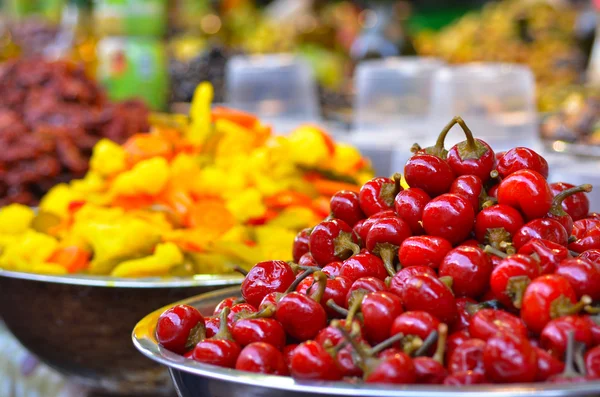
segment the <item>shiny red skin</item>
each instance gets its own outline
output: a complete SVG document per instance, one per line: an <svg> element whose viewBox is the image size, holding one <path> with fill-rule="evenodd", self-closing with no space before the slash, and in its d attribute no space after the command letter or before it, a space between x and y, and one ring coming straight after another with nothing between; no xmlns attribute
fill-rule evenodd
<svg viewBox="0 0 600 397"><path fill-rule="evenodd" d="M456 178L453 182L450 188L450 193L456 194L463 197L469 201L473 207L475 213L478 213L480 205L479 201L482 191L484 191L483 183L479 177L474 175L463 175Z"/></svg>
<svg viewBox="0 0 600 397"><path fill-rule="evenodd" d="M344 340L343 336L339 329L330 325L322 329L321 329L314 339L315 341L324 346L327 344L334 347ZM363 326L358 320L354 320L354 324L358 326L360 330L360 334L357 338L358 342L362 342L362 336L364 333ZM346 320L339 320L339 325L346 326Z"/></svg>
<svg viewBox="0 0 600 397"><path fill-rule="evenodd" d="M517 171L526 169L535 171L541 174L546 179L548 176L548 163L543 157L531 149L523 147L515 147L515 148L508 150L502 157L498 159L497 168L499 175L503 179Z"/></svg>
<svg viewBox="0 0 600 397"><path fill-rule="evenodd" d="M451 324L457 317L456 305L454 297L451 290L437 278L426 274L419 274L409 278L406 282L402 291L402 299L406 310L411 311L415 311L419 310L428 312L444 323Z"/></svg>
<svg viewBox="0 0 600 397"><path fill-rule="evenodd" d="M389 178L381 177L376 177L365 183L361 188L359 194L359 201L362 212L368 217L369 217L379 212L393 209L393 196L389 202L382 196L382 189L385 190L384 185L388 188L393 188L396 182Z"/></svg>
<svg viewBox="0 0 600 397"><path fill-rule="evenodd" d="M392 293L380 291L382 292L376 292L366 295L363 299L361 307L361 311L364 321L364 332L366 340L373 345L381 342L389 337L395 319L403 313L402 302L399 296Z"/></svg>
<svg viewBox="0 0 600 397"><path fill-rule="evenodd" d="M481 309L472 317L469 329L469 333L473 338L477 338L485 341L497 334L502 333L508 333L516 335L523 338L527 338L527 330L522 321L517 317L505 311L493 309Z"/></svg>
<svg viewBox="0 0 600 397"><path fill-rule="evenodd" d="M396 217L390 217L386 218L378 219L373 224L367 234L366 243L366 248L373 253L378 244L391 244L399 247L402 243L405 240L412 235L412 233L407 223L401 219Z"/></svg>
<svg viewBox="0 0 600 397"><path fill-rule="evenodd" d="M488 189L487 193L489 197L496 198L497 198L497 194L500 183L497 183Z"/></svg>
<svg viewBox="0 0 600 397"><path fill-rule="evenodd" d="M537 357L535 348L531 345L527 339L505 333L501 333L492 337L488 340L483 353L483 358L486 376L491 380L498 383L526 383L535 381L537 370Z"/></svg>
<svg viewBox="0 0 600 397"><path fill-rule="evenodd" d="M568 245L570 250L580 253L592 249L600 249L600 219L586 218L574 222L573 234L578 240Z"/></svg>
<svg viewBox="0 0 600 397"><path fill-rule="evenodd" d="M569 237L564 227L558 222L552 219L534 219L523 226L513 237L513 244L516 250L520 250L529 240L536 238L550 241L563 246L567 246Z"/></svg>
<svg viewBox="0 0 600 397"><path fill-rule="evenodd" d="M282 353L275 347L267 343L260 342L256 342L248 345L241 350L236 362L235 369L244 371L257 373L279 375L284 376L288 374L288 369Z"/></svg>
<svg viewBox="0 0 600 397"><path fill-rule="evenodd" d="M352 229L344 221L337 219L322 221L313 230L311 234L309 243L310 251L314 259L321 267L326 265L331 262L343 260L349 257L352 253L347 251L343 254L335 255L336 240L341 234L345 233L349 235L355 244L357 241Z"/></svg>
<svg viewBox="0 0 600 397"><path fill-rule="evenodd" d="M333 195L330 201L330 205L331 213L335 218L340 219L347 223L351 228L360 220L367 218L360 207L359 196L356 192L350 191L339 191Z"/></svg>
<svg viewBox="0 0 600 397"><path fill-rule="evenodd" d="M292 292L284 296L279 302L278 301L275 317L282 325L287 334L300 341L304 341L315 337L319 331L327 325L327 314L321 305L306 295L301 294L297 292Z"/></svg>
<svg viewBox="0 0 600 397"><path fill-rule="evenodd" d="M413 234L416 235L423 234L424 230L420 223L422 217L422 213L425 206L432 198L423 190L418 188L409 188L400 192L396 196L394 206L396 214L408 224Z"/></svg>
<svg viewBox="0 0 600 397"><path fill-rule="evenodd" d="M335 277L339 276L340 271L342 264L342 262L338 261L334 262L331 262L323 267L321 270L323 273L330 277Z"/></svg>
<svg viewBox="0 0 600 397"><path fill-rule="evenodd" d="M600 324L598 324L596 320L591 316L586 315L582 317L587 321L587 322L590 328L590 330L592 334L592 343L595 347L595 345L600 345Z"/></svg>
<svg viewBox="0 0 600 397"><path fill-rule="evenodd" d="M459 346L467 340L471 339L467 328L454 332L448 336L446 346L446 352L445 354L446 362L448 361L453 351Z"/></svg>
<svg viewBox="0 0 600 397"><path fill-rule="evenodd" d="M538 277L541 273L539 265L532 257L519 254L515 254L503 259L500 263L492 272L490 279L490 286L496 298L507 308L514 308L512 300L508 293L508 287L509 283L513 277L527 277L530 281Z"/></svg>
<svg viewBox="0 0 600 397"><path fill-rule="evenodd" d="M454 245L456 245L463 241L468 237L472 230L475 217L475 213L472 206L469 201L462 197L454 194L444 194L429 202L425 207L422 220L425 231L430 235L444 238Z"/></svg>
<svg viewBox="0 0 600 397"><path fill-rule="evenodd" d="M352 284L350 280L344 277L337 276L339 277L327 278L325 290L320 303L322 305L329 317L335 318L341 315L327 306L326 303L330 298L337 304L343 307L346 303L346 296ZM318 285L314 283L314 277L309 276L299 284L296 291L302 294L310 295L317 291Z"/></svg>
<svg viewBox="0 0 600 397"><path fill-rule="evenodd" d="M255 307L259 306L262 300L268 293L275 292L284 292L294 281L296 276L290 265L284 261L278 260L273 260L259 263L252 267L247 275L242 282L241 289L242 296L246 302Z"/></svg>
<svg viewBox="0 0 600 397"><path fill-rule="evenodd" d="M502 180L498 189L498 203L508 205L520 211L525 217L528 220L544 217L551 208L553 196L549 186L544 177L537 172L530 170L520 170L509 175L506 179Z"/></svg>
<svg viewBox="0 0 600 397"><path fill-rule="evenodd" d="M535 253L539 258L539 263L541 274L552 274L554 272L561 261L569 257L568 249L564 246L548 240L534 238L525 243L518 251L519 254L530 256Z"/></svg>
<svg viewBox="0 0 600 397"><path fill-rule="evenodd" d="M584 344L588 347L592 346L593 338L590 326L587 320L580 316L576 315L568 315L550 321L544 328L541 333L540 338L541 345L553 355L559 359L563 358L566 350L568 335L568 331L574 331L575 340Z"/></svg>
<svg viewBox="0 0 600 397"><path fill-rule="evenodd" d="M455 177L454 173L447 162L436 156L425 154L418 154L411 157L407 162L404 169L404 176L407 183L411 188L419 188L426 192L431 198L448 192Z"/></svg>
<svg viewBox="0 0 600 397"><path fill-rule="evenodd" d="M407 354L400 352L399 353L381 358L373 369L365 376L365 383L405 384L411 384L416 382L416 371L412 360Z"/></svg>
<svg viewBox="0 0 600 397"><path fill-rule="evenodd" d="M564 371L564 363L546 351L538 347L534 347L536 352L537 362L536 378L535 379L536 382L540 382L545 381L551 377L559 374Z"/></svg>
<svg viewBox="0 0 600 397"><path fill-rule="evenodd" d="M423 311L408 311L401 314L394 319L390 332L391 336L400 333L407 335L413 335L425 340L430 333L438 329L440 322L439 320L427 312Z"/></svg>
<svg viewBox="0 0 600 397"><path fill-rule="evenodd" d="M454 173L460 176L468 175L477 176L483 183L490 179L490 172L496 167L496 157L494 152L490 146L487 143L480 139L476 139L479 143L488 150L479 158L469 158L463 159L460 155L458 148L458 145L454 145L448 152L447 157L447 161Z"/></svg>
<svg viewBox="0 0 600 397"><path fill-rule="evenodd" d="M294 350L298 345L299 344L290 344L286 346L282 349L282 353L287 366L289 372L291 361L291 357Z"/></svg>
<svg viewBox="0 0 600 397"><path fill-rule="evenodd" d="M562 276L551 274L553 275L544 275L537 278L530 283L525 291L522 304L521 317L529 330L536 334L541 333L546 324L552 320L551 315L551 306L554 301L562 296L573 303L577 302L575 291L568 281Z"/></svg>
<svg viewBox="0 0 600 397"><path fill-rule="evenodd" d="M340 276L348 278L349 280L353 282L362 277L374 277L383 280L388 276L382 261L379 257L369 253L360 253L343 261L340 270Z"/></svg>
<svg viewBox="0 0 600 397"><path fill-rule="evenodd" d="M577 258L570 258L562 261L554 273L562 276L568 280L572 286L578 298L580 298L584 295L588 295L595 301L600 300L600 265L595 264L583 259Z"/></svg>
<svg viewBox="0 0 600 397"><path fill-rule="evenodd" d="M475 298L483 294L489 288L489 279L492 272L492 264L487 254L481 248L466 246L459 246L448 253L445 257L440 265L438 273L439 277L446 276L453 277L452 290L457 297L468 297Z"/></svg>
<svg viewBox="0 0 600 397"><path fill-rule="evenodd" d="M386 210L388 211L383 211L375 214L367 219L358 221L353 227L353 231L358 238L361 242L363 246L366 241L367 235L372 225L379 219L387 217L396 217L396 213L391 210Z"/></svg>
<svg viewBox="0 0 600 397"><path fill-rule="evenodd" d="M467 385L482 384L487 383L487 379L483 373L475 371L463 371L465 372L460 372L447 376L442 384L449 386L458 386Z"/></svg>
<svg viewBox="0 0 600 397"><path fill-rule="evenodd" d="M313 267L317 267L319 266L315 260L310 252L308 252L302 256L298 262L299 265L302 266Z"/></svg>
<svg viewBox="0 0 600 397"><path fill-rule="evenodd" d="M225 307L231 308L239 299L239 297L230 297L223 299L215 308L213 312L213 316L218 316Z"/></svg>
<svg viewBox="0 0 600 397"><path fill-rule="evenodd" d="M488 242L486 238L488 229L503 228L513 237L517 232L525 223L522 216L519 211L508 205L497 204L483 209L477 214L475 221L475 226L474 228L477 241L483 244Z"/></svg>
<svg viewBox="0 0 600 397"><path fill-rule="evenodd" d="M283 294L278 292L276 293L271 293L265 296L261 302L261 303L258 308L259 311L262 310L266 309L268 306L272 306L276 307L278 301Z"/></svg>
<svg viewBox="0 0 600 397"><path fill-rule="evenodd" d="M562 203L562 207L571 217L575 221L587 217L589 210L590 204L588 196L584 193L580 192L567 197ZM575 187L574 185L563 182L551 183L550 186L553 196L567 189Z"/></svg>
<svg viewBox="0 0 600 397"><path fill-rule="evenodd" d="M338 366L341 370L344 377L362 377L363 371L356 365L354 357L354 351L351 345L347 345L340 350L339 351L336 356L336 361Z"/></svg>
<svg viewBox="0 0 600 397"><path fill-rule="evenodd" d="M401 297L402 297L405 284L408 279L415 275L422 274L427 274L436 278L437 274L431 267L425 266L412 266L410 267L406 267L397 272L391 279L389 286L389 291Z"/></svg>
<svg viewBox="0 0 600 397"><path fill-rule="evenodd" d="M291 352L290 365L290 372L293 378L303 380L328 380L332 381L341 379L343 375L340 369L328 352L318 343L314 341L307 341L299 345Z"/></svg>
<svg viewBox="0 0 600 397"><path fill-rule="evenodd" d="M387 287L383 281L377 278L371 277L364 277L355 281L348 290L344 307L348 307L351 298L354 292L360 290L367 292L373 292L386 291Z"/></svg>
<svg viewBox="0 0 600 397"><path fill-rule="evenodd" d="M264 342L274 346L278 349L282 349L285 344L286 340L285 332L281 324L277 321L271 318L257 318L255 319L240 319L230 326L230 330L232 335L236 342L243 346L245 346L255 342Z"/></svg>
<svg viewBox="0 0 600 397"><path fill-rule="evenodd" d="M219 317L211 316L205 318L205 323L206 335L205 333L206 338L210 338L217 334L219 330L220 325L220 321Z"/></svg>
<svg viewBox="0 0 600 397"><path fill-rule="evenodd" d="M192 357L195 361L227 368L234 368L238 357L241 351L240 345L235 341L224 339L205 339L196 345L193 351Z"/></svg>
<svg viewBox="0 0 600 397"><path fill-rule="evenodd" d="M457 320L452 324L451 331L454 332L459 330L468 328L471 320L472 316L468 309L469 305L477 304L477 301L471 298L466 297L456 298L457 316Z"/></svg>
<svg viewBox="0 0 600 397"><path fill-rule="evenodd" d="M295 263L298 263L301 257L305 254L309 252L309 241L311 230L310 228L305 228L298 233L294 239L292 250L293 259Z"/></svg>
<svg viewBox="0 0 600 397"><path fill-rule="evenodd" d="M205 325L205 319L196 308L186 305L177 305L166 310L161 314L157 322L156 331L156 337L159 343L165 348L175 353L182 354L188 350L186 347L191 330L200 324L203 328Z"/></svg>
<svg viewBox="0 0 600 397"><path fill-rule="evenodd" d="M484 369L483 354L486 344L483 340L473 338L465 341L454 349L449 357L447 365L449 373L453 374L470 370L483 373Z"/></svg>
<svg viewBox="0 0 600 397"><path fill-rule="evenodd" d="M593 379L600 379L600 346L597 346L587 351L584 357L585 367L587 376Z"/></svg>
<svg viewBox="0 0 600 397"><path fill-rule="evenodd" d="M442 364L435 360L429 357L417 357L413 359L413 363L415 368L416 378L416 383L421 384L442 384L448 373Z"/></svg>
<svg viewBox="0 0 600 397"><path fill-rule="evenodd" d="M253 306L247 303L240 303L232 306L229 314L227 318L228 326L231 327L234 321L238 318L238 314L242 313L246 313L249 314L257 312L257 309Z"/></svg>
<svg viewBox="0 0 600 397"><path fill-rule="evenodd" d="M421 266L426 266L437 269L448 252L452 249L452 245L445 238L423 235L425 236L415 236L407 238L400 246L398 254L399 260L402 267Z"/></svg>
<svg viewBox="0 0 600 397"><path fill-rule="evenodd" d="M586 251L585 251L578 256L579 259L587 260L589 262L596 264L600 264L600 249L591 249Z"/></svg>

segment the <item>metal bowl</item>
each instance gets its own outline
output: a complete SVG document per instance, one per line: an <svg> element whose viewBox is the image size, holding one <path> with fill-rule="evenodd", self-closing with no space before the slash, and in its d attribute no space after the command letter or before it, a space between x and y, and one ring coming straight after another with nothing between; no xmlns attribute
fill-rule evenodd
<svg viewBox="0 0 600 397"><path fill-rule="evenodd" d="M198 294L241 283L242 278L235 275L216 276L210 275L182 278L127 279L110 277L76 276L55 276L6 271L0 270L0 318L20 343L45 363L62 373L71 380L94 390L115 394L149 394L154 396L173 392L168 373L164 368L140 355L131 344L130 334L137 321L149 312L172 302Z"/></svg>
<svg viewBox="0 0 600 397"><path fill-rule="evenodd" d="M284 395L288 397L329 396L394 397L457 397L474 396L505 397L524 396L531 397L596 396L600 395L600 382L595 382L561 385L543 383L527 384L482 385L458 387L414 385L393 385L352 384L343 382L301 382L289 377L255 374L198 363L171 352L159 346L154 336L156 321L166 307L148 315L137 324L132 334L133 342L139 351L149 358L168 367L180 397L245 397L249 396L274 397ZM184 303L196 307L205 315L210 315L218 302L227 297L240 295L240 288L230 288L213 292L179 302L172 305Z"/></svg>

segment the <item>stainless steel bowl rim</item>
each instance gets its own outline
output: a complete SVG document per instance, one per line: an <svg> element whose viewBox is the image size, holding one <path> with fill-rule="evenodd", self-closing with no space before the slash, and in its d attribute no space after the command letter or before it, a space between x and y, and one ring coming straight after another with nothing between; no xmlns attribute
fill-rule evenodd
<svg viewBox="0 0 600 397"><path fill-rule="evenodd" d="M535 383L523 384L471 385L467 386L453 387L440 385L387 385L357 384L342 382L297 381L290 377L258 374L199 363L169 351L163 348L149 338L136 338L136 330L145 322L143 318L132 332L132 340L137 349L147 357L173 370L177 370L202 377L251 386L306 393L318 393L336 396L355 396L410 397L458 397L466 395L478 395L488 394L494 397L532 396L557 397L573 395L600 395L600 381L593 381L584 383L566 384ZM173 304L187 304L193 306L204 300L214 299L218 297L226 297L239 294L239 288L233 287L196 296Z"/></svg>
<svg viewBox="0 0 600 397"><path fill-rule="evenodd" d="M86 286L114 288L175 288L205 286L230 286L240 284L244 277L236 275L219 275L201 274L188 277L159 277L137 278L122 278L107 276L77 275L48 275L4 270L0 267L0 277L4 277L42 282Z"/></svg>

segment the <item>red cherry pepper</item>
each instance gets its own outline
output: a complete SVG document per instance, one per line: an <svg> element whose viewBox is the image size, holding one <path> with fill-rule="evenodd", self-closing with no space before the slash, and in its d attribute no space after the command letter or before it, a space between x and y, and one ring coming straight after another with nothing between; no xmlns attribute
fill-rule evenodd
<svg viewBox="0 0 600 397"><path fill-rule="evenodd" d="M491 380L500 383L524 383L535 381L537 370L537 358L535 348L531 345L527 339L506 333L501 333L492 337L488 340L483 353L483 360L485 367L486 376Z"/></svg>
<svg viewBox="0 0 600 397"><path fill-rule="evenodd" d="M528 286L523 297L521 313L521 318L527 326L532 332L537 334L541 333L546 324L555 318L579 312L588 302L583 301L577 302L575 291L568 281L564 277L557 275L543 275L533 280Z"/></svg>
<svg viewBox="0 0 600 397"><path fill-rule="evenodd" d="M227 318L227 322L230 328L236 320L240 317L252 314L257 312L257 309L253 306L247 303L240 303L232 306ZM279 293L274 293L277 294Z"/></svg>
<svg viewBox="0 0 600 397"><path fill-rule="evenodd" d="M342 264L342 262L337 261L335 262L331 262L322 268L321 271L331 278L340 276L339 275Z"/></svg>
<svg viewBox="0 0 600 397"><path fill-rule="evenodd" d="M550 241L563 246L567 246L569 237L565 229L558 221L551 219L534 219L523 226L513 237L513 244L516 250L518 251L529 241L533 239L541 239Z"/></svg>
<svg viewBox="0 0 600 397"><path fill-rule="evenodd" d="M475 221L475 234L477 241L483 244L488 244L496 248L500 249L502 243L507 243L511 242L512 238L525 223L521 214L517 210L512 207L507 205L498 204L482 209L477 215Z"/></svg>
<svg viewBox="0 0 600 397"><path fill-rule="evenodd" d="M524 255L529 255L534 257L539 263L541 274L549 274L553 273L560 262L569 257L569 253L566 247L551 241L537 238L533 238L526 243L519 249L518 253Z"/></svg>
<svg viewBox="0 0 600 397"><path fill-rule="evenodd" d="M420 222L422 217L423 210L425 206L432 198L422 189L412 187L405 190L401 191L396 195L394 207L396 214L408 224L413 234L417 235L425 233Z"/></svg>
<svg viewBox="0 0 600 397"><path fill-rule="evenodd" d="M379 219L389 217L396 217L395 211L390 210L377 213L367 219L358 221L353 228L353 232L358 238L358 239L363 247L366 241L367 235L372 225Z"/></svg>
<svg viewBox="0 0 600 397"><path fill-rule="evenodd" d="M263 298L268 294L272 292L284 292L294 281L296 277L292 268L288 263L278 260L259 262L247 274L242 283L241 290L242 296L246 302L255 307L259 306Z"/></svg>
<svg viewBox="0 0 600 397"><path fill-rule="evenodd" d="M210 316L205 318L206 338L210 338L217 334L219 330L220 326L220 321L219 317L215 316ZM193 352L193 349L192 351L189 352Z"/></svg>
<svg viewBox="0 0 600 397"><path fill-rule="evenodd" d="M430 235L444 238L454 245L456 245L463 241L468 237L472 230L475 216L473 208L467 200L460 196L453 194L444 194L429 202L425 207L422 220L425 231Z"/></svg>
<svg viewBox="0 0 600 397"><path fill-rule="evenodd" d="M219 332L209 339L203 339L195 345L192 355L192 359L199 362L229 368L234 368L241 349L240 345L234 340L228 328L227 319L230 313L230 309L225 306L220 315L220 325Z"/></svg>
<svg viewBox="0 0 600 397"><path fill-rule="evenodd" d="M308 267L318 267L317 263L310 252L303 254L298 263L299 266Z"/></svg>
<svg viewBox="0 0 600 397"><path fill-rule="evenodd" d="M592 191L592 185L585 184L583 185L574 187L564 190L556 195L553 200L552 206L546 217L558 221L565 229L569 235L573 232L573 218L563 209L562 205L565 200L576 194L580 194Z"/></svg>
<svg viewBox="0 0 600 397"><path fill-rule="evenodd" d="M483 184L480 178L474 175L462 175L455 179L450 188L450 193L459 195L467 199L472 205L475 213L479 213L480 203L481 199L487 198Z"/></svg>
<svg viewBox="0 0 600 397"><path fill-rule="evenodd" d="M441 384L444 380L448 373L443 364L444 362L444 357L448 328L446 324L440 324L437 331L438 333L437 346L433 357L417 357L412 360L415 366L417 384Z"/></svg>
<svg viewBox="0 0 600 397"><path fill-rule="evenodd" d="M366 248L372 253L382 258L385 267L389 275L392 276L396 273L394 265L398 254L398 249L402 242L411 236L411 231L407 223L401 219L396 217L378 219L371 227L367 235L366 244Z"/></svg>
<svg viewBox="0 0 600 397"><path fill-rule="evenodd" d="M356 192L350 191L340 191L332 196L330 203L331 214L332 214L334 218L340 219L347 223L349 226L353 227L358 221L367 218L360 207L359 196Z"/></svg>
<svg viewBox="0 0 600 397"><path fill-rule="evenodd" d="M569 249L575 252L581 253L591 249L600 249L600 219L587 218L580 220L574 222L573 230L573 234L577 240L569 244Z"/></svg>
<svg viewBox="0 0 600 397"><path fill-rule="evenodd" d="M490 276L492 272L492 264L488 256L482 249L475 247L463 246L459 246L448 253L445 257L440 265L438 273L440 277L446 276L452 278L452 290L456 296L465 296L475 298L481 295L488 289Z"/></svg>
<svg viewBox="0 0 600 397"><path fill-rule="evenodd" d="M405 282L401 297L403 301L405 309L409 311L419 310L428 312L445 323L450 324L455 320L457 315L455 300L451 290L441 281L435 277L425 274L418 274L410 278Z"/></svg>
<svg viewBox="0 0 600 397"><path fill-rule="evenodd" d="M366 383L406 384L416 383L416 374L414 365L411 358L405 353L400 352L391 356L387 356L377 360L373 366L374 368L366 372L364 379Z"/></svg>
<svg viewBox="0 0 600 397"><path fill-rule="evenodd" d="M314 259L320 266L324 266L331 262L342 260L359 253L360 248L356 243L356 238L351 228L344 221L337 219L320 222L315 228L310 235L310 251Z"/></svg>
<svg viewBox="0 0 600 397"><path fill-rule="evenodd" d="M471 298L466 297L456 298L457 316L457 320L453 324L451 330L455 332L464 329L468 328L472 317L474 313L471 308L477 306L477 301Z"/></svg>
<svg viewBox="0 0 600 397"><path fill-rule="evenodd" d="M597 265L583 259L575 258L570 258L562 261L554 273L562 276L569 281L575 291L578 298L588 295L593 301L600 300L600 265Z"/></svg>
<svg viewBox="0 0 600 397"><path fill-rule="evenodd" d="M553 355L559 359L563 358L566 351L569 330L574 332L575 341L582 343L588 347L592 345L593 339L589 323L583 317L576 315L570 315L551 320L544 328L541 333L540 338L541 345Z"/></svg>
<svg viewBox="0 0 600 397"><path fill-rule="evenodd" d="M295 238L293 244L292 253L294 262L298 263L301 257L309 252L309 239L312 229L308 228L305 228L298 233Z"/></svg>
<svg viewBox="0 0 600 397"><path fill-rule="evenodd" d="M381 291L368 294L362 299L361 310L363 316L365 337L370 343L375 344L379 343L390 337L390 333L395 319L403 312L401 299L396 294Z"/></svg>
<svg viewBox="0 0 600 397"><path fill-rule="evenodd" d="M274 346L278 349L282 349L285 344L286 339L285 332L281 324L276 320L269 318L241 318L234 322L231 327L231 333L236 342L243 346L245 346L255 342L264 342Z"/></svg>
<svg viewBox="0 0 600 397"><path fill-rule="evenodd" d="M488 382L486 377L482 372L474 371L463 371L447 376L443 383L444 385L453 386L471 385L478 384L483 384Z"/></svg>
<svg viewBox="0 0 600 397"><path fill-rule="evenodd" d="M355 291L372 292L376 292L388 290L385 284L382 280L374 277L363 277L356 280L350 287L346 296L346 306L349 306L349 303L351 300Z"/></svg>
<svg viewBox="0 0 600 397"><path fill-rule="evenodd" d="M241 350L236 362L235 369L245 371L257 373L279 375L284 376L288 374L288 369L283 354L275 347L267 343L260 342L256 342L248 345Z"/></svg>
<svg viewBox="0 0 600 397"><path fill-rule="evenodd" d="M472 133L461 118L457 118L457 122L463 130L466 136L466 140L455 145L448 151L447 160L450 166L456 175L473 175L478 177L484 183L490 179L490 174L496 165L496 157L494 152L488 144L482 140L474 138Z"/></svg>
<svg viewBox="0 0 600 397"><path fill-rule="evenodd" d="M352 284L350 280L344 277L337 276L332 278L328 277L326 280L326 286L321 301L321 303L329 317L338 317L338 313L326 305L326 301L333 300L338 306L345 306L346 297ZM303 294L315 294L320 286L315 281L313 277L309 276L300 283L297 288L296 291Z"/></svg>
<svg viewBox="0 0 600 397"><path fill-rule="evenodd" d="M582 192L574 194L566 198L562 203L562 207L571 217L575 221L586 218L589 211L590 203L586 194ZM563 182L551 183L550 187L553 194L556 195L568 189L575 187L574 185Z"/></svg>
<svg viewBox="0 0 600 397"><path fill-rule="evenodd" d="M536 172L531 170L520 170L509 175L506 179L502 180L498 189L498 203L511 206L519 210L524 214L526 219L530 220L543 217L551 208L553 196L548 184L543 176Z"/></svg>
<svg viewBox="0 0 600 397"><path fill-rule="evenodd" d="M597 346L587 351L584 358L585 366L586 373L590 379L600 379L600 346Z"/></svg>
<svg viewBox="0 0 600 397"><path fill-rule="evenodd" d="M394 319L392 325L390 332L390 335L394 335L401 334L407 336L409 335L417 337L424 341L433 331L437 331L440 325L440 321L435 317L429 313L424 311L414 310L416 311L408 311L401 314Z"/></svg>
<svg viewBox="0 0 600 397"><path fill-rule="evenodd" d="M401 176L397 174L392 178L377 177L365 183L361 188L359 194L359 201L362 212L369 217L381 211L390 210L394 208L394 201L397 193L402 190L400 184Z"/></svg>
<svg viewBox="0 0 600 397"><path fill-rule="evenodd" d="M456 331L449 336L447 340L446 355L446 359L448 360L454 350L460 345L471 338L469 334L468 329L463 329L459 331Z"/></svg>
<svg viewBox="0 0 600 397"><path fill-rule="evenodd" d="M537 360L537 368L535 381L540 382L546 381L552 376L557 375L563 372L565 367L564 363L546 351L538 347L534 347L536 352Z"/></svg>
<svg viewBox="0 0 600 397"><path fill-rule="evenodd" d="M507 308L521 308L523 295L528 284L534 279L541 275L540 266L532 257L519 254L509 256L502 260L498 266L493 270L490 279L490 285L495 297Z"/></svg>
<svg viewBox="0 0 600 397"><path fill-rule="evenodd" d="M486 344L483 340L473 338L465 341L454 349L448 360L448 369L450 374L453 374L466 371L470 371L483 372L484 370L483 354Z"/></svg>
<svg viewBox="0 0 600 397"><path fill-rule="evenodd" d="M469 327L469 334L473 337L486 341L491 337L500 333L509 333L523 338L527 338L527 330L522 321L517 317L505 311L493 309L480 309L472 318Z"/></svg>
<svg viewBox="0 0 600 397"><path fill-rule="evenodd" d="M205 336L205 319L196 308L186 305L178 305L168 309L160 315L157 323L156 332L156 336L159 343L165 348L178 354L182 354L191 349Z"/></svg>
<svg viewBox="0 0 600 397"><path fill-rule="evenodd" d="M434 277L438 277L436 273L431 267L425 266L413 266L409 267L406 267L402 269L392 277L389 283L389 291L401 297L402 297L405 284L408 279L415 275L423 274L427 274Z"/></svg>
<svg viewBox="0 0 600 397"><path fill-rule="evenodd" d="M448 192L455 177L454 173L446 161L436 156L428 154L418 154L411 157L405 166L404 170L406 182L412 188L418 188L424 190L431 198Z"/></svg>
<svg viewBox="0 0 600 397"><path fill-rule="evenodd" d="M299 345L291 352L290 365L290 373L295 379L306 380L340 380L343 375L341 370L333 358L325 348L315 341L307 341Z"/></svg>
<svg viewBox="0 0 600 397"><path fill-rule="evenodd" d="M548 163L543 157L531 149L523 147L516 147L506 152L502 157L498 159L497 170L500 177L505 178L512 174L521 170L533 170L540 174L546 179L548 176Z"/></svg>
<svg viewBox="0 0 600 397"><path fill-rule="evenodd" d="M378 257L372 254L364 252L353 256L343 261L339 272L340 276L348 278L352 282L353 282L362 277L374 277L383 280L388 276L382 260Z"/></svg>
<svg viewBox="0 0 600 397"><path fill-rule="evenodd" d="M582 253L577 257L580 259L586 260L589 262L600 265L600 249L590 249L592 250L587 250Z"/></svg>
<svg viewBox="0 0 600 397"><path fill-rule="evenodd" d="M436 270L448 252L452 249L452 245L446 240L440 237L428 236L414 236L406 239L401 245L398 254L400 265L404 267L419 266L428 266Z"/></svg>
<svg viewBox="0 0 600 397"><path fill-rule="evenodd" d="M213 316L217 316L220 314L224 307L228 307L230 308L235 305L235 304L240 303L240 299L237 297L229 297L224 299L215 307L215 308L213 312Z"/></svg>

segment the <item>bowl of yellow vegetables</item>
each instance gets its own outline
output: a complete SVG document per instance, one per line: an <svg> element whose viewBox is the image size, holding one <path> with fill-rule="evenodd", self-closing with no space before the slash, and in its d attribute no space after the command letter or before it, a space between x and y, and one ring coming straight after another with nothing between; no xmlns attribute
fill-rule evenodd
<svg viewBox="0 0 600 397"><path fill-rule="evenodd" d="M373 175L369 162L352 146L336 142L316 125L302 125L285 135L278 135L251 114L212 105L212 86L202 83L197 89L189 115L153 115L151 133L134 135L121 146L103 139L94 148L89 171L84 178L53 187L35 209L15 204L0 209L0 316L14 336L37 357L70 378L91 388L113 393L170 393L170 384L166 372L142 357L131 346L128 334L142 315L174 301L241 282L240 273L265 259L289 257L293 240L298 231L316 223L328 215L329 197L338 190L355 190Z"/></svg>

